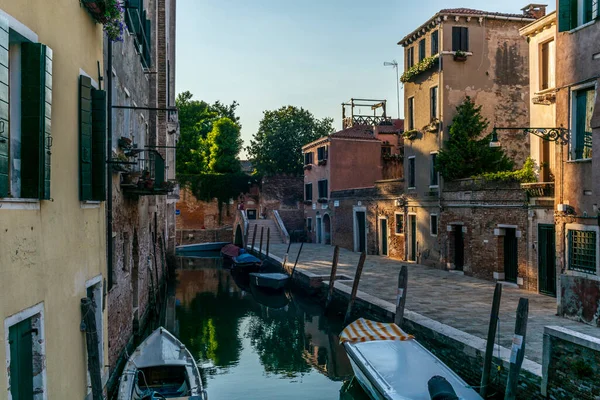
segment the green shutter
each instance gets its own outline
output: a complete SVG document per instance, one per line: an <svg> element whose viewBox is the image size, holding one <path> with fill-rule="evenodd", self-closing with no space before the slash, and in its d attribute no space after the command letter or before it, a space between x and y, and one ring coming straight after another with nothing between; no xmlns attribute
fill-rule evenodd
<svg viewBox="0 0 600 400"><path fill-rule="evenodd" d="M81 75L80 78L79 103L79 139L80 149L79 153L80 175L80 201L93 200L92 187L92 95L91 78Z"/></svg>
<svg viewBox="0 0 600 400"><path fill-rule="evenodd" d="M571 0L558 0L558 24L559 32L562 32L571 30L571 15L572 3L577 1Z"/></svg>
<svg viewBox="0 0 600 400"><path fill-rule="evenodd" d="M107 102L106 91L92 89L92 196L95 201L104 201L106 197L106 141L107 129L106 122L107 112L106 113Z"/></svg>
<svg viewBox="0 0 600 400"><path fill-rule="evenodd" d="M43 44L37 43L22 43L21 48L21 71L22 75L21 88L21 182L22 189L21 197L28 198L50 199L51 153L50 149L52 145L51 126L52 76L52 50Z"/></svg>
<svg viewBox="0 0 600 400"><path fill-rule="evenodd" d="M155 163L154 161L155 171L155 179L154 183L155 187L160 187L165 181L165 162L162 156L158 153L154 153L154 157Z"/></svg>
<svg viewBox="0 0 600 400"><path fill-rule="evenodd" d="M31 319L27 319L9 328L10 364L10 390L13 399L33 399L33 355L32 328Z"/></svg>
<svg viewBox="0 0 600 400"><path fill-rule="evenodd" d="M145 20L145 33L146 45L145 45L143 50L146 63L146 67L150 67L152 63L151 52L152 37L151 33L152 29L152 25L150 20Z"/></svg>
<svg viewBox="0 0 600 400"><path fill-rule="evenodd" d="M8 20L0 15L0 198L8 196L9 192L9 135L9 126L8 122L9 118L9 92L8 88L9 80L8 67L9 35Z"/></svg>

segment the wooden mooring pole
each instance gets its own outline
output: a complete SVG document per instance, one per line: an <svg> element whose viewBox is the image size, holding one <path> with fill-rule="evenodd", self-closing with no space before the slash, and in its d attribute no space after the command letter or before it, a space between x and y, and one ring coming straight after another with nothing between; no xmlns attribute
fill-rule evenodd
<svg viewBox="0 0 600 400"><path fill-rule="evenodd" d="M293 275L295 271L303 246L304 242L302 242L296 258L293 269L292 270L290 276L290 278L293 278Z"/></svg>
<svg viewBox="0 0 600 400"><path fill-rule="evenodd" d="M91 299L87 297L81 299L81 307L83 323L84 326L82 330L86 332L86 340L88 367L92 389L92 396L93 400L103 400L101 372L100 368L101 362L99 352L99 346L95 313L96 311L93 303Z"/></svg>
<svg viewBox="0 0 600 400"><path fill-rule="evenodd" d="M398 286L396 304L396 311L395 315L394 322L397 326L402 327L407 292L408 274L408 269L407 265L403 264L399 273L398 280Z"/></svg>
<svg viewBox="0 0 600 400"><path fill-rule="evenodd" d="M356 272L351 294L347 310L345 316L344 321L344 325L348 324L351 317L352 310L355 300L359 284L360 279L366 258L366 252L362 252L360 257Z"/></svg>
<svg viewBox="0 0 600 400"><path fill-rule="evenodd" d="M262 252L263 237L264 231L264 226L262 226L261 229L260 237L259 254L259 258L261 258Z"/></svg>
<svg viewBox="0 0 600 400"><path fill-rule="evenodd" d="M268 227L267 230L266 247L266 258L268 258L269 254L270 235L270 227Z"/></svg>
<svg viewBox="0 0 600 400"><path fill-rule="evenodd" d="M510 361L510 365L507 384L505 395L505 400L516 400L516 395L521 367L523 362L525 350L528 312L528 299L524 298L520 298L517 310L515 329L511 351Z"/></svg>
<svg viewBox="0 0 600 400"><path fill-rule="evenodd" d="M256 224L255 227L253 234L251 246L251 251L254 251L255 242L257 234L258 227Z"/></svg>
<svg viewBox="0 0 600 400"><path fill-rule="evenodd" d="M492 362L494 346L499 316L499 312L502 290L502 284L496 282L493 299L488 331L482 377L480 387L480 395L485 399L490 391L488 387Z"/></svg>
<svg viewBox="0 0 600 400"><path fill-rule="evenodd" d="M283 267L282 267L285 272L286 270L286 266L288 258L289 252L291 245L292 242L290 238L286 252L284 256Z"/></svg>
<svg viewBox="0 0 600 400"><path fill-rule="evenodd" d="M329 282L329 288L325 306L326 310L329 308L333 299L334 289L334 284L336 277L337 269L339 258L339 246L336 245L334 249L331 271Z"/></svg>

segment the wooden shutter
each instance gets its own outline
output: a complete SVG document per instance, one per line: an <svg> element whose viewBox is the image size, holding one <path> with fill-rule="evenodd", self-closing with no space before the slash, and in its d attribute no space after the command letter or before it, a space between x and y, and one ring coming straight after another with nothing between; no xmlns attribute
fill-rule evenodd
<svg viewBox="0 0 600 400"><path fill-rule="evenodd" d="M92 196L93 200L100 201L104 201L106 197L106 142L107 128L106 124L107 112L107 102L106 91L93 89L91 90L92 103Z"/></svg>
<svg viewBox="0 0 600 400"><path fill-rule="evenodd" d="M80 194L80 200L83 201L93 200L92 181L92 93L91 80L89 77L81 75L80 78L79 103L79 141L80 147L79 154L80 174L79 178Z"/></svg>
<svg viewBox="0 0 600 400"><path fill-rule="evenodd" d="M10 390L13 399L33 399L33 351L32 328L31 319L26 319L9 328L10 364L10 380L11 386Z"/></svg>
<svg viewBox="0 0 600 400"><path fill-rule="evenodd" d="M571 14L572 4L577 2L573 0L558 0L558 26L559 32L562 32L571 30L571 21L572 19Z"/></svg>
<svg viewBox="0 0 600 400"><path fill-rule="evenodd" d="M52 50L43 44L37 43L22 43L21 48L22 69L21 92L21 187L21 197L28 198L50 199L51 157L52 136L51 131L52 74Z"/></svg>
<svg viewBox="0 0 600 400"><path fill-rule="evenodd" d="M469 51L469 37L468 28L466 27L462 27L460 37L461 35L461 50L467 52L465 51Z"/></svg>
<svg viewBox="0 0 600 400"><path fill-rule="evenodd" d="M162 156L158 153L154 153L154 157L155 163L154 161L155 173L155 179L154 183L155 187L160 187L165 181L165 162Z"/></svg>
<svg viewBox="0 0 600 400"><path fill-rule="evenodd" d="M591 21L595 18L594 7L595 9L595 4L598 0L584 0L583 9L584 7L583 13L584 11L584 18L583 23L586 23Z"/></svg>
<svg viewBox="0 0 600 400"><path fill-rule="evenodd" d="M10 145L9 138L9 92L8 88L9 80L8 64L9 50L9 29L8 20L0 15L0 198L8 196L9 192L9 149Z"/></svg>
<svg viewBox="0 0 600 400"><path fill-rule="evenodd" d="M146 44L144 47L144 57L146 61L146 67L150 67L152 63L151 50L152 40L151 42L152 36L151 34L152 30L152 25L150 20L146 19L145 22L145 34Z"/></svg>
<svg viewBox="0 0 600 400"><path fill-rule="evenodd" d="M452 27L452 51L456 51L460 50L460 46L461 38L460 39L461 34L460 27Z"/></svg>

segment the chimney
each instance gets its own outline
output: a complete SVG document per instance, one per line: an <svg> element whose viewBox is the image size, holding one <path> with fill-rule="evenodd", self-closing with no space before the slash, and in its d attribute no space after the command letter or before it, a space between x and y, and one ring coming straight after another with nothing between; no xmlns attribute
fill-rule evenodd
<svg viewBox="0 0 600 400"><path fill-rule="evenodd" d="M524 16L531 18L538 19L543 17L546 15L546 11L547 5L543 4L530 4L520 10L524 11L523 12Z"/></svg>

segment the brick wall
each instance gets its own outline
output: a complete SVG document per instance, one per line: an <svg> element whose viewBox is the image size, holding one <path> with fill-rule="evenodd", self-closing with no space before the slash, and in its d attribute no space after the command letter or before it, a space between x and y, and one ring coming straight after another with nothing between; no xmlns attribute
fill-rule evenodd
<svg viewBox="0 0 600 400"><path fill-rule="evenodd" d="M220 223L219 220L219 207L216 199L210 202L199 201L188 189L181 189L180 199L176 206L180 213L176 218L177 230L187 230L216 229L228 226L232 226L235 216L236 204L222 204L221 208Z"/></svg>
<svg viewBox="0 0 600 400"><path fill-rule="evenodd" d="M233 229L229 227L227 228L196 230L178 230L176 236L176 241L177 245L182 245L213 242L229 242L233 241Z"/></svg>
<svg viewBox="0 0 600 400"><path fill-rule="evenodd" d="M303 176L280 175L274 176L267 176L263 178L260 199L260 205L271 210L275 209L280 210L298 210L303 199L304 187L304 180Z"/></svg>
<svg viewBox="0 0 600 400"><path fill-rule="evenodd" d="M562 274L560 277L560 308L562 315L570 319L600 327L599 308L598 300L600 299L600 281L568 274Z"/></svg>

